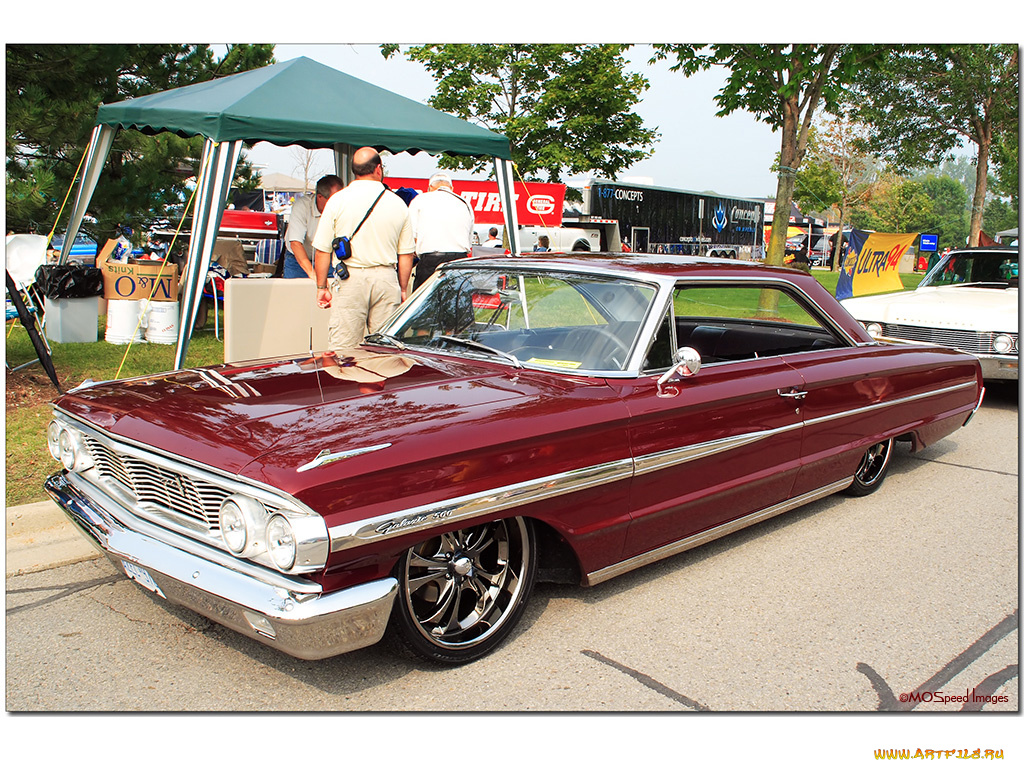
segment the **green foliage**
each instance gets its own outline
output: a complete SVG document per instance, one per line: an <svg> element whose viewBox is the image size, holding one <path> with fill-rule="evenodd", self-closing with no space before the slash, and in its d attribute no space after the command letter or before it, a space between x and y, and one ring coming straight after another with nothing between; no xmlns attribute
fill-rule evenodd
<svg viewBox="0 0 1024 768"><path fill-rule="evenodd" d="M963 247L969 234L969 201L967 193L962 184L955 179L945 175L928 175L921 181L922 189L931 201L931 218L923 223L925 228L920 231L938 234L940 250L949 247Z"/></svg>
<svg viewBox="0 0 1024 768"><path fill-rule="evenodd" d="M558 182L563 175L594 173L614 177L622 170L649 156L658 133L644 127L641 117L632 111L649 85L644 76L625 72L624 45L516 44L486 45L466 44L436 44L410 47L403 52L406 57L423 65L437 81L437 92L428 100L432 107L482 125L509 138L514 162L524 179L539 178L542 171L550 182ZM486 168L486 159L445 157L440 165L478 170ZM385 58L399 53L399 45L389 44L380 46Z"/></svg>
<svg viewBox="0 0 1024 768"><path fill-rule="evenodd" d="M779 174L775 218L766 258L768 264L781 265L783 261L786 229L786 214L794 197L795 176L800 170L808 144L812 121L819 106L838 115L846 93L847 86L862 69L872 66L888 49L872 45L804 44L754 45L750 44L699 45L660 44L655 46L655 60L676 59L672 69L688 75L717 66L728 69L727 82L715 99L719 107L718 116L726 116L741 108L781 132L781 145L777 166Z"/></svg>
<svg viewBox="0 0 1024 768"><path fill-rule="evenodd" d="M729 72L727 83L715 99L719 107L718 116L726 116L739 109L743 109L774 128L782 129L786 122L787 112L795 108L807 120L808 126L820 99L829 111L836 110L843 100L848 83L864 68L872 65L882 53L882 49L872 45L796 44L756 45L752 44L700 45L660 44L655 46L655 60L675 58L676 62L672 69L688 75L715 66L724 66Z"/></svg>
<svg viewBox="0 0 1024 768"><path fill-rule="evenodd" d="M907 47L885 60L879 68L864 71L854 86L855 108L861 119L872 126L871 146L899 170L938 164L965 139L977 145L1006 131L1016 132L1018 117L1016 45L929 45Z"/></svg>
<svg viewBox="0 0 1024 768"><path fill-rule="evenodd" d="M1007 209L1012 211L1016 217L1019 213L1019 132L1007 131L998 136L993 142L991 156L996 166L995 174L990 187L992 193L1001 196L1006 199ZM989 222L986 207L985 229L995 232L1008 227L998 227Z"/></svg>
<svg viewBox="0 0 1024 768"><path fill-rule="evenodd" d="M50 233L65 196L73 189L76 173L88 145L99 105L204 81L272 63L273 45L233 45L218 62L208 45L119 44L115 45L7 45L6 50L6 178L7 228L13 231ZM192 175L201 153L203 138L186 139L166 133L151 137L132 130L119 131L88 210L98 224L84 224L83 229L101 243L111 236L119 222L139 227L147 218L167 216L169 210L185 201L185 180ZM69 203L62 216L68 216Z"/></svg>
<svg viewBox="0 0 1024 768"><path fill-rule="evenodd" d="M843 181L834 158L830 157L819 139L818 132L812 127L808 141L808 151L795 176L793 199L804 212L817 212L823 214L829 209L840 203L843 197ZM777 174L779 170L778 154L771 170Z"/></svg>
<svg viewBox="0 0 1024 768"><path fill-rule="evenodd" d="M994 237L997 232L1019 227L1019 211L1003 199L994 199L989 202L984 211L985 230L987 234Z"/></svg>
<svg viewBox="0 0 1024 768"><path fill-rule="evenodd" d="M1016 45L970 45L909 46L887 59L879 69L864 72L855 85L854 107L860 119L872 126L871 146L899 170L938 164L965 141L975 145L977 152L977 172L973 195L970 235L972 243L976 243L986 196L990 154L1010 134L1017 135L1019 116L1018 49ZM1006 171L1017 164L1004 162Z"/></svg>
<svg viewBox="0 0 1024 768"><path fill-rule="evenodd" d="M890 174L874 187L868 200L851 211L851 222L855 228L894 233L915 232L938 234L939 249L964 246L969 230L969 206L967 194L961 182L947 175L928 175L912 180Z"/></svg>

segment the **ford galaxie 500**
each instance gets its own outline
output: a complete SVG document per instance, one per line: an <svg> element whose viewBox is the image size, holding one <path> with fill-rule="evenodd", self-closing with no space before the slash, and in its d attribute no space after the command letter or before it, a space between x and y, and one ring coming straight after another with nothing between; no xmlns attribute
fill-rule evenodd
<svg viewBox="0 0 1024 768"><path fill-rule="evenodd" d="M383 328L352 349L84 385L56 400L48 444L65 469L47 480L47 489L77 525L129 577L154 593L292 655L312 660L377 643L386 633L423 657L451 665L471 661L493 650L516 625L537 579L555 579L590 586L835 492L870 493L883 481L896 439L921 449L964 425L982 401L978 359L947 348L878 344L810 275L732 261L654 255L603 255L468 259L446 264Z"/></svg>

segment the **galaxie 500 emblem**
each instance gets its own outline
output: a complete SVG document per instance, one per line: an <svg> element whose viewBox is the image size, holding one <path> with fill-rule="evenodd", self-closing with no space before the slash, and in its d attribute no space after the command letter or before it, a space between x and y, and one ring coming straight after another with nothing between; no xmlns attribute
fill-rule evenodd
<svg viewBox="0 0 1024 768"><path fill-rule="evenodd" d="M392 520L382 523L373 530L380 534L388 534L397 532L407 528L411 528L417 526L422 523L438 521L449 517L453 514L451 509L445 509L432 512L419 514L410 516L396 520Z"/></svg>

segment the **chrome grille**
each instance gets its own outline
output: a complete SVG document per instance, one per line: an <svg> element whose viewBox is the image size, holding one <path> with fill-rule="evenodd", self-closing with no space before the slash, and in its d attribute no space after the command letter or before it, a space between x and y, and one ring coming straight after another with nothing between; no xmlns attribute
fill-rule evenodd
<svg viewBox="0 0 1024 768"><path fill-rule="evenodd" d="M996 354L993 348L993 339L1000 334L993 332L982 332L887 323L881 323L883 336L951 347L974 354ZM1018 350L1018 334L1006 334L1014 341L1010 354L1016 354Z"/></svg>
<svg viewBox="0 0 1024 768"><path fill-rule="evenodd" d="M85 441L99 475L104 479L117 481L141 504L153 504L189 518L211 532L219 531L218 513L221 505L231 492L212 483L181 473L172 471L136 457L120 454L94 438L86 436Z"/></svg>

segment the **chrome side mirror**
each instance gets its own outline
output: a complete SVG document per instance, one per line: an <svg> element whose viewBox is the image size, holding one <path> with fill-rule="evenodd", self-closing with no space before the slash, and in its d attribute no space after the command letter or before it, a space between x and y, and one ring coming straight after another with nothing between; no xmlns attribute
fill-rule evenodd
<svg viewBox="0 0 1024 768"><path fill-rule="evenodd" d="M675 364L657 380L658 396L672 396L679 393L675 387L666 389L666 385L676 376L687 378L694 376L699 372L702 364L700 354L696 349L689 347L683 347L677 351Z"/></svg>

